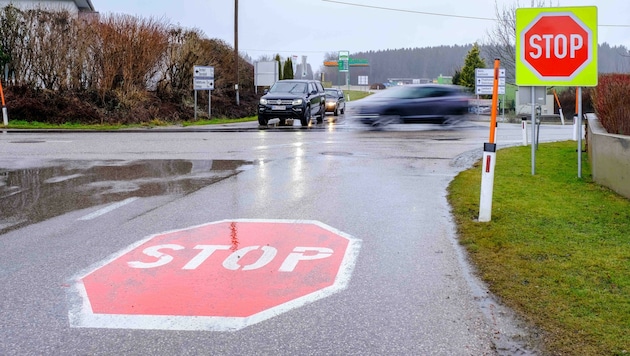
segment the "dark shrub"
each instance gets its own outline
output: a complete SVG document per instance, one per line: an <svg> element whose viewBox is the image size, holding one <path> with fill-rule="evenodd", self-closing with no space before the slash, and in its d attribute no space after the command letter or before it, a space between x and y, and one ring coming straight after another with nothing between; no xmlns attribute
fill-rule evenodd
<svg viewBox="0 0 630 356"><path fill-rule="evenodd" d="M576 105L576 87L571 87L557 92L559 100L562 106L562 110L565 117L570 121L577 112ZM586 87L582 87L582 113L591 113L595 112L591 98L593 89Z"/></svg>
<svg viewBox="0 0 630 356"><path fill-rule="evenodd" d="M598 85L593 92L592 97L596 113L602 125L608 132L613 134L630 135L630 75L626 74L604 74L599 77Z"/></svg>

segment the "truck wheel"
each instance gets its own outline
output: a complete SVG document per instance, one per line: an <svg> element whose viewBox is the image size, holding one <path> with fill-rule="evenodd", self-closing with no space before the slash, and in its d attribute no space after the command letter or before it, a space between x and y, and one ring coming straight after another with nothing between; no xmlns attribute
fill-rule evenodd
<svg viewBox="0 0 630 356"><path fill-rule="evenodd" d="M262 116L258 116L258 119L259 125L263 126L267 126L267 122L269 121Z"/></svg>
<svg viewBox="0 0 630 356"><path fill-rule="evenodd" d="M338 106L335 106L334 113L333 111L334 116L338 116L339 114L339 110Z"/></svg>
<svg viewBox="0 0 630 356"><path fill-rule="evenodd" d="M307 127L309 125L311 118L311 114L310 107L306 107L305 112L303 116L300 120L303 127Z"/></svg>

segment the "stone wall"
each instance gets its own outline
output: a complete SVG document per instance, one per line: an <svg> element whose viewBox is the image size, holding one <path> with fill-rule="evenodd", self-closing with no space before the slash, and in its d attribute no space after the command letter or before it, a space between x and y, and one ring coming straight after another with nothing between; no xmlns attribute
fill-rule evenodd
<svg viewBox="0 0 630 356"><path fill-rule="evenodd" d="M588 114L588 123L587 142L588 154L593 180L597 183L607 187L624 196L630 199L630 136L610 134L604 129L594 114Z"/></svg>

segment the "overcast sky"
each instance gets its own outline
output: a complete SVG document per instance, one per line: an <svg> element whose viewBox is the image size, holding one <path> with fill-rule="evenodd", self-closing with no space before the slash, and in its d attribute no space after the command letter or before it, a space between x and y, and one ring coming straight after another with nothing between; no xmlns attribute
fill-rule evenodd
<svg viewBox="0 0 630 356"><path fill-rule="evenodd" d="M255 60L264 55L272 56L277 53L284 57L306 55L308 61L316 71L320 66L326 53L346 50L352 52L447 45L462 45L486 40L488 31L495 26L495 0L247 0L239 0L239 52L245 52ZM92 0L93 6L102 14L119 13L161 19L183 27L200 29L208 38L219 38L234 46L234 0ZM606 42L612 45L623 45L630 49L630 0L552 0L553 6L597 6L599 24L598 35L599 43ZM518 0L496 0L500 8L515 4ZM531 0L519 0L522 7L531 6Z"/></svg>

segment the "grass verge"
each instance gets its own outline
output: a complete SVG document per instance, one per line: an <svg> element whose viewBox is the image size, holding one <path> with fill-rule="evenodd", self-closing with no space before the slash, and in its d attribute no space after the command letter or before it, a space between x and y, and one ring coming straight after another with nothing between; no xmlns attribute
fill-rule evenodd
<svg viewBox="0 0 630 356"><path fill-rule="evenodd" d="M131 128L143 128L160 127L174 125L180 125L185 127L234 123L256 121L256 116L236 119L221 118L205 119L201 119L194 121L185 121L178 123L171 123L160 120L152 120L152 121L135 125L109 124L98 125L78 123L73 123L53 124L34 121L10 120L8 126L2 126L3 128L14 129L56 129L79 130L113 130Z"/></svg>
<svg viewBox="0 0 630 356"><path fill-rule="evenodd" d="M584 160L582 179L577 178L577 158L575 142L540 144L537 152L536 175L531 176L531 147L513 147L497 151L493 197L492 221L488 223L475 222L478 216L481 179L480 163L468 170L460 173L449 186L448 198L457 224L460 242L467 250L481 277L501 300L543 331L545 346L549 354L570 355L620 355L630 353L630 201L593 182L586 156Z"/></svg>

